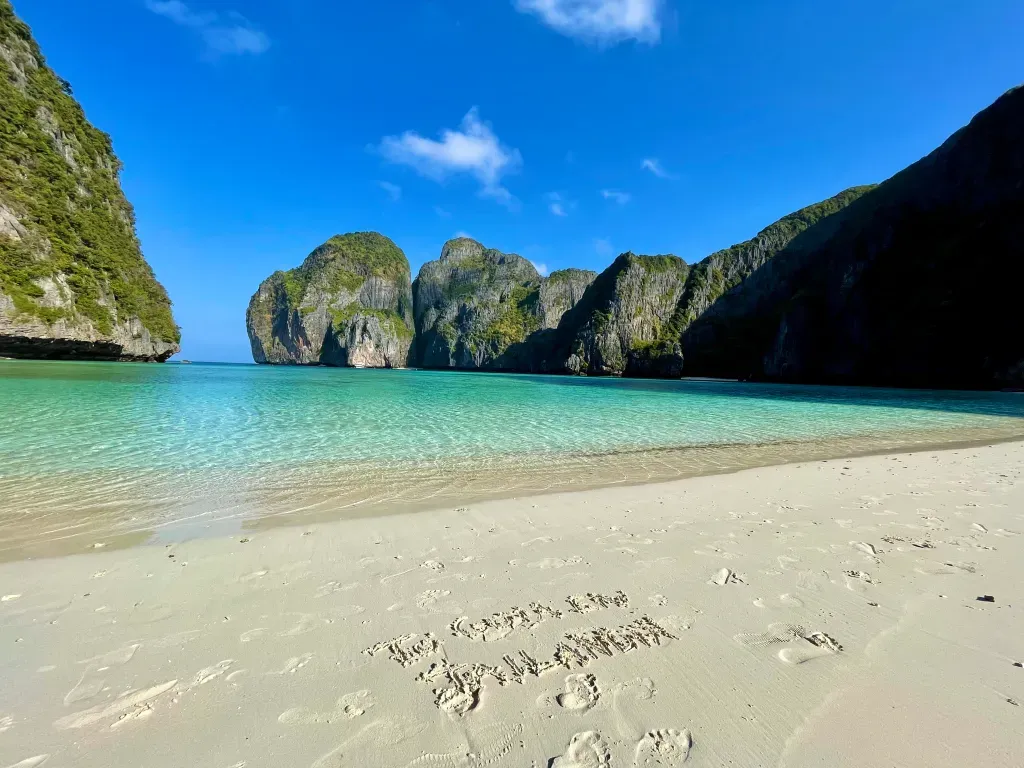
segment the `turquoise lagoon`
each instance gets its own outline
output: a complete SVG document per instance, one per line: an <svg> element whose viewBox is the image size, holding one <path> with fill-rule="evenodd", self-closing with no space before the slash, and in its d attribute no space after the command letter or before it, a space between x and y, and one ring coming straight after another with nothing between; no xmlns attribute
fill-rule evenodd
<svg viewBox="0 0 1024 768"><path fill-rule="evenodd" d="M0 558L226 532L270 524L462 504L480 498L673 478L771 463L1024 436L1024 396L1008 393L913 391L714 382L576 378L452 372L363 370L207 364L161 365L71 362L0 361Z"/></svg>

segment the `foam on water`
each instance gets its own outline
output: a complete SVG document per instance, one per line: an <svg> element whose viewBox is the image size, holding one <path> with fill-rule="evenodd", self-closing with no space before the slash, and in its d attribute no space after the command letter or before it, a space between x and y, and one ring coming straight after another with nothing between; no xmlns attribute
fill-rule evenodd
<svg viewBox="0 0 1024 768"><path fill-rule="evenodd" d="M344 508L425 503L467 495L530 490L689 474L766 462L748 459L757 450L777 461L802 456L812 444L822 455L906 445L1024 434L1024 398L1017 394L913 391L696 382L594 379L446 372L292 368L219 365L150 365L0 361L0 518L10 542L12 530L29 529L51 536L95 534L105 529L161 531L192 521L248 520L314 508L326 514Z"/></svg>

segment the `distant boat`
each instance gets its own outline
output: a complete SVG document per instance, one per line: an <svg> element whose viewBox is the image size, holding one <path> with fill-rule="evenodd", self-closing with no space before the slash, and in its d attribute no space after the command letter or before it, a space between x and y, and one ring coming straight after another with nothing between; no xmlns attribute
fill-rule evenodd
<svg viewBox="0 0 1024 768"><path fill-rule="evenodd" d="M184 360L178 361L183 365L187 365L192 364L192 361L183 359Z"/></svg>

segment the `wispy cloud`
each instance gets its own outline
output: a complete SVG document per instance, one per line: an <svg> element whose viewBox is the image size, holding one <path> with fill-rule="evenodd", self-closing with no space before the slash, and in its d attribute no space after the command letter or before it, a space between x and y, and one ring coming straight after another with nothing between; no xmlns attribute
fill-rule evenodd
<svg viewBox="0 0 1024 768"><path fill-rule="evenodd" d="M642 162L641 167L644 169L649 171L657 177L665 179L676 179L675 175L669 172L663 167L658 159L654 158L645 158Z"/></svg>
<svg viewBox="0 0 1024 768"><path fill-rule="evenodd" d="M387 193L393 201L397 201L401 199L402 190L400 186L387 181L377 181L376 185Z"/></svg>
<svg viewBox="0 0 1024 768"><path fill-rule="evenodd" d="M620 205L624 205L630 201L631 197L628 193L616 190L605 189L601 190L601 194L604 199L613 201Z"/></svg>
<svg viewBox="0 0 1024 768"><path fill-rule="evenodd" d="M475 239L469 233L460 230L455 233L454 238L462 238Z"/></svg>
<svg viewBox="0 0 1024 768"><path fill-rule="evenodd" d="M480 185L480 194L512 208L518 203L501 182L504 176L516 172L522 164L522 158L518 150L508 147L499 140L489 125L480 120L478 111L475 106L465 115L458 130L444 129L440 135L440 140L425 138L413 131L407 131L400 136L384 137L378 148L382 155L392 162L409 166L428 178L441 182L453 175L466 174L476 179Z"/></svg>
<svg viewBox="0 0 1024 768"><path fill-rule="evenodd" d="M610 240L606 238L599 238L594 240L594 245L595 251L599 256L606 257L611 257L614 252L612 244Z"/></svg>
<svg viewBox="0 0 1024 768"><path fill-rule="evenodd" d="M451 218L451 213L445 209L439 206L434 206L433 210L439 217L444 218Z"/></svg>
<svg viewBox="0 0 1024 768"><path fill-rule="evenodd" d="M146 0L146 7L152 12L164 17L181 26L191 28L203 41L208 57L218 57L224 55L262 54L271 47L269 37L240 14L233 12L222 15L214 12L198 12L191 10L182 0Z"/></svg>
<svg viewBox="0 0 1024 768"><path fill-rule="evenodd" d="M546 25L564 35L598 45L611 45L630 39L649 44L657 43L660 38L662 20L663 0L514 0L515 8L521 12L535 15Z"/></svg>
<svg viewBox="0 0 1024 768"><path fill-rule="evenodd" d="M568 216L566 209L566 205L561 194L557 192L551 192L546 195L549 210L554 216L564 217Z"/></svg>
<svg viewBox="0 0 1024 768"><path fill-rule="evenodd" d="M540 275L546 277L549 273L549 268L545 263L533 261L531 259L531 263Z"/></svg>

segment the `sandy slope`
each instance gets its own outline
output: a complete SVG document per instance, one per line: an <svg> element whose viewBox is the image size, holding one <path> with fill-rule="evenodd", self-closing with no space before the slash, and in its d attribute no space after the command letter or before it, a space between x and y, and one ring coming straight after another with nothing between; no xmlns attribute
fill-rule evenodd
<svg viewBox="0 0 1024 768"><path fill-rule="evenodd" d="M305 766L552 766L567 768L602 766L1019 766L1024 759L1024 656L1024 444L791 465L663 484L481 504L463 509L276 530L232 538L0 565L0 766L163 766L209 768Z"/></svg>

